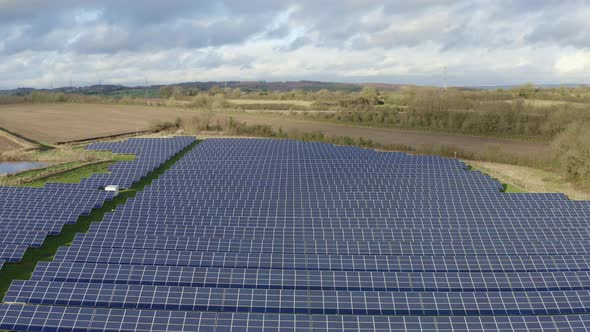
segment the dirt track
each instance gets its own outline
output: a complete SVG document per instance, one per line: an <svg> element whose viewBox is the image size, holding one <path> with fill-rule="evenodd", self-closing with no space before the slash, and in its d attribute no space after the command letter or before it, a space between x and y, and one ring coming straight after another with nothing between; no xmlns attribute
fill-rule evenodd
<svg viewBox="0 0 590 332"><path fill-rule="evenodd" d="M3 152L12 150L20 148L20 146L9 140L1 136L0 137L0 153Z"/></svg>
<svg viewBox="0 0 590 332"><path fill-rule="evenodd" d="M196 111L138 106L114 105L51 104L45 105L29 105L8 105L0 106L0 126L19 134L37 141L50 143L126 133L148 129L151 123L157 120L173 121L178 116L189 120ZM353 127L321 122L304 121L242 113L232 114L235 119L252 124L265 124L286 130L295 130L313 132L322 132L327 135L358 137L368 138L383 144L400 144L416 147L444 145L475 153L483 151L490 145L499 145L505 153L535 154L548 152L548 145L540 143L432 133L406 131L393 129L378 128ZM219 117L228 117L220 113Z"/></svg>

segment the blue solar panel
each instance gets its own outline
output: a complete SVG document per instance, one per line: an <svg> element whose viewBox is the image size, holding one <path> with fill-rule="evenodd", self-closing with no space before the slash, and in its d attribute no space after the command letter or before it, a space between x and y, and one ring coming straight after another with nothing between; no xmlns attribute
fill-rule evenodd
<svg viewBox="0 0 590 332"><path fill-rule="evenodd" d="M377 330L454 331L515 330L534 331L587 330L590 324L590 203L571 201L562 194L503 194L500 183L481 173L471 171L459 160L436 157L381 152L319 143L260 139L212 139L202 142L146 188L75 239L71 246L60 248L52 262L40 262L29 281L14 281L6 297L7 305L0 305L0 328L23 330L53 329L108 330L275 330L360 331ZM115 184L127 185L160 164L192 142L189 137L156 149L159 143L145 139L91 145L89 149L138 154L136 161L116 164L108 175L97 175L80 186L84 188ZM37 215L27 215L38 233L54 231L55 224L39 222ZM16 227L23 223L16 219L7 223Z"/></svg>
<svg viewBox="0 0 590 332"><path fill-rule="evenodd" d="M268 289L134 285L97 283L79 283L32 281L14 281L3 301L15 303L137 309L276 313L305 314L400 315L425 316L444 316L455 315L462 316L503 315L540 315L590 313L590 290L567 291L473 292L403 292L373 291L330 291L314 290Z"/></svg>
<svg viewBox="0 0 590 332"><path fill-rule="evenodd" d="M75 224L80 216L89 215L93 209L102 207L105 202L113 198L114 193L97 190L84 184L66 184L50 183L42 188L10 187L0 187L0 258L6 261L17 262L22 258L27 247L40 247L47 235L59 235L65 224ZM180 137L165 139L133 139L121 142L108 143L105 147L103 143L92 145L101 149L112 147L115 153L135 153L139 155L135 162L118 163L111 168L112 173L107 175L108 179L125 177L129 174L129 170L133 170L133 182L140 179L194 141L193 137ZM123 169L122 174L118 170Z"/></svg>
<svg viewBox="0 0 590 332"><path fill-rule="evenodd" d="M590 288L590 271L528 272L396 272L309 270L261 269L165 266L80 263L60 262L40 262L31 280L83 283L94 283L202 287L265 289L327 290L360 291L454 292L517 291L549 291L582 290Z"/></svg>
<svg viewBox="0 0 590 332"><path fill-rule="evenodd" d="M438 316L434 317L416 316L334 315L324 315L206 312L134 310L128 309L90 308L28 305L16 304L0 304L0 328L11 330L37 330L42 326L48 330L69 331L225 331L411 331L561 331L584 331L590 329L590 315L550 315L536 316L524 315L502 316Z"/></svg>
<svg viewBox="0 0 590 332"><path fill-rule="evenodd" d="M134 264L176 266L274 269L330 270L343 271L422 272L498 272L585 271L590 271L590 256L582 255L554 255L522 256L514 255L492 256L397 256L375 255L339 255L264 253L206 252L163 250L86 247L77 246L58 249L54 260L61 262L84 262L118 264Z"/></svg>
<svg viewBox="0 0 590 332"><path fill-rule="evenodd" d="M87 146L87 150L107 150L114 153L127 154L133 154L136 156L134 161L121 161L109 167L109 174L97 174L81 182L81 186L96 188L101 188L111 185L117 185L123 188L128 188L152 171L159 167L175 155L195 141L194 137L176 137L169 139L156 139L134 138L119 142L110 142L94 143Z"/></svg>
<svg viewBox="0 0 590 332"><path fill-rule="evenodd" d="M488 255L559 255L563 254L582 255L590 255L590 241L584 240L567 240L547 242L543 241L496 241L492 240L478 241L417 241L413 242L403 241L363 241L343 240L339 241L329 240L312 240L308 239L296 240L276 238L267 238L256 240L215 239L202 237L161 237L133 235L117 235L102 237L79 235L73 244L86 247L157 249L184 251L226 252L265 253L314 254L353 255L413 255L417 256Z"/></svg>

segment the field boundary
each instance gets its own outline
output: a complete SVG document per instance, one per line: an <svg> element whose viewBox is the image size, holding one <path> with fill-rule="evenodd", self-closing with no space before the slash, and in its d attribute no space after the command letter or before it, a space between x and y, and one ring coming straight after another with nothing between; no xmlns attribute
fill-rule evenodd
<svg viewBox="0 0 590 332"><path fill-rule="evenodd" d="M34 148L38 146L30 140L29 140L25 138L10 132L1 127L0 128L0 137L2 137L15 144L22 148Z"/></svg>
<svg viewBox="0 0 590 332"><path fill-rule="evenodd" d="M40 175L21 179L18 179L17 183L12 184L18 186L25 185L32 182L39 181L55 176L61 175L62 174L80 169L85 167L102 164L110 163L114 163L117 161L107 160L101 160L85 163L80 164L71 168L68 168L54 172L41 173ZM18 173L11 176L10 175L5 178L9 181L11 177L15 177L19 175ZM59 166L64 164L53 165L55 166Z"/></svg>
<svg viewBox="0 0 590 332"><path fill-rule="evenodd" d="M142 131L137 131L118 134L102 136L99 136L81 139L65 141L61 141L54 143L57 145L75 144L79 144L90 143L94 141L107 140L114 139L131 137L153 133L153 131L149 130Z"/></svg>

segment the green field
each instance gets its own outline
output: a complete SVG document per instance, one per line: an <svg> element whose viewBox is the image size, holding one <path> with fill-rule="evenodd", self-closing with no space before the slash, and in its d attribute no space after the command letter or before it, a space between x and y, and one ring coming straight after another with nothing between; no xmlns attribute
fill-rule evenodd
<svg viewBox="0 0 590 332"><path fill-rule="evenodd" d="M527 193L527 191L517 186L510 184L503 184L504 189L504 193Z"/></svg>

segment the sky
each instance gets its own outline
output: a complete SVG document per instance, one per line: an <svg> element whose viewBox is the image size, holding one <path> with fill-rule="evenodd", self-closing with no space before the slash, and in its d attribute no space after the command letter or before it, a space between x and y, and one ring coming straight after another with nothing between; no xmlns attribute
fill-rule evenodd
<svg viewBox="0 0 590 332"><path fill-rule="evenodd" d="M43 88L74 85L111 84L139 85L197 81L233 81L264 80L268 81L311 80L346 82L372 82L438 85L448 84L460 86L503 85L528 83L547 84L590 83L590 0L415 0L409 1L357 0L230 0L221 1L181 0L102 0L0 0L0 88L32 87Z"/></svg>

